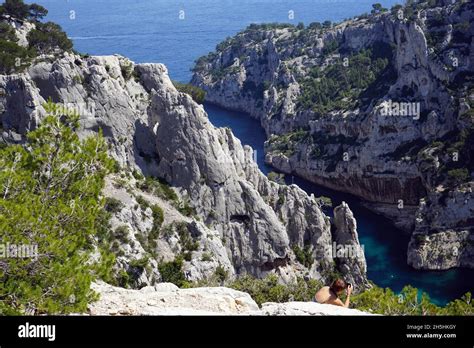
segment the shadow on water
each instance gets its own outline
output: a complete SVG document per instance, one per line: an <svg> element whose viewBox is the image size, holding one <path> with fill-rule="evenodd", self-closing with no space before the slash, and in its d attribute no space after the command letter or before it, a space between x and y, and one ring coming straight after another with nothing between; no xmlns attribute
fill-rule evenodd
<svg viewBox="0 0 474 348"><path fill-rule="evenodd" d="M325 188L298 177L287 175L285 180L289 184L294 183L308 193L313 193L317 196L326 196L331 198L334 207L343 201L347 202L356 217L360 242L364 247L368 268L368 278L379 286L391 288L394 292L399 292L404 286L409 284L428 293L435 304L443 305L453 299L461 296L468 291L472 291L474 287L474 270L464 269L456 269L445 271L418 271L407 265L406 260L407 247L410 236L394 227L389 220L369 210L361 205L361 200L355 196ZM264 143L266 135L258 120L251 118L248 114L226 110L211 104L205 104L205 108L209 116L209 120L217 127L229 127L242 143L251 146L257 153L257 162L261 171L267 174L273 169L264 162ZM329 208L325 213L332 216L332 212Z"/></svg>

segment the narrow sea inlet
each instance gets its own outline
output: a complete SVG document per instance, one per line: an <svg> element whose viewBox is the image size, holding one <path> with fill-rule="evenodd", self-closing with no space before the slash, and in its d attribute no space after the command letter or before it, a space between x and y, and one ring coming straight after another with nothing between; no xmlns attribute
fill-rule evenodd
<svg viewBox="0 0 474 348"><path fill-rule="evenodd" d="M410 236L394 227L388 219L374 213L363 206L357 197L325 188L300 178L287 175L285 180L289 184L295 183L309 194L314 193L315 197L324 196L331 198L334 207L344 201L348 203L357 221L360 242L363 246L367 262L369 280L382 287L388 287L397 292L409 284L428 293L433 302L439 305L443 305L453 299L458 298L468 291L472 290L472 279L474 279L474 270L466 269L454 269L446 271L418 271L407 265L406 254ZM229 127L240 140L244 144L251 146L257 153L257 162L261 171L267 173L273 170L264 161L264 143L266 139L265 132L261 127L259 121L243 113L225 110L214 105L206 104L205 108L209 116L210 121L217 127ZM324 212L331 216L333 211L329 209Z"/></svg>

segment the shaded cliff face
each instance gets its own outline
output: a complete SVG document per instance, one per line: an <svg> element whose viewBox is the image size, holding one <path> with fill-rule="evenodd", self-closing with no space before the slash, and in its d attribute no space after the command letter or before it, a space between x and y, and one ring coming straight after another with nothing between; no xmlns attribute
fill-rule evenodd
<svg viewBox="0 0 474 348"><path fill-rule="evenodd" d="M352 193L366 200L371 208L388 216L401 228L417 233L434 234L450 229L456 236L473 235L470 204L473 200L472 191L473 108L474 104L473 67L473 5L465 1L455 3L439 1L434 8L426 2L403 8L395 8L390 12L347 21L328 29L315 22L305 29L282 25L253 25L243 32L219 45L216 51L198 60L192 82L207 91L206 100L222 106L247 112L260 120L269 138L265 147L267 163L284 172L296 174L316 183L335 189ZM445 196L457 191L466 196L462 209L450 209L454 215L440 228L436 217L427 213L420 204L421 198L428 200L431 211L442 210L443 204L454 207L449 200L442 204L433 193ZM421 262L419 258L410 258L410 264L418 268L445 268L472 264L468 260L453 264L445 255ZM410 242L410 248L418 250L419 244ZM423 230L417 219L423 219ZM459 255L472 255L469 251Z"/></svg>
<svg viewBox="0 0 474 348"><path fill-rule="evenodd" d="M121 56L88 57L65 52L60 54L40 57L22 74L0 75L0 100L2 141L7 143L22 142L27 131L35 128L44 116L43 103L50 98L55 102L78 112L81 116L81 137L101 130L110 145L110 153L122 168L120 172L109 177L104 195L115 199L110 228L115 237L114 244L120 251L117 255L117 270L126 270L133 278L133 288L160 282L159 262L172 261L180 255L185 255L183 270L187 280L194 281L212 276L221 267L232 277L246 273L259 277L271 272L277 273L283 282L293 282L299 275L323 279L337 271L331 254L327 250L332 241L329 218L323 214L317 201L296 186L280 185L270 181L260 172L249 147L243 147L229 129L217 129L211 125L202 106L195 103L189 95L177 91L169 79L166 67L160 64L136 64ZM312 263L304 265L299 262L293 251L295 247L310 247ZM163 228L156 234L156 205L162 208L164 215ZM135 173L142 173L162 180L147 181ZM146 267L137 265L144 259L148 259ZM357 275L366 281L365 272Z"/></svg>

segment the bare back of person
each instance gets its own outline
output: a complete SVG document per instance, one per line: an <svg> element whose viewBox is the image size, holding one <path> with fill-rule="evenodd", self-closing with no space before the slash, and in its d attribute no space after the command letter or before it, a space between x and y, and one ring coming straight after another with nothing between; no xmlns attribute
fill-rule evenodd
<svg viewBox="0 0 474 348"><path fill-rule="evenodd" d="M332 304L336 305L343 306L343 304L341 300L332 292L329 286L323 286L315 295L315 299L318 303L325 304Z"/></svg>
<svg viewBox="0 0 474 348"><path fill-rule="evenodd" d="M350 295L352 291L352 285L346 283L341 280L337 280L339 281L339 287L335 288L339 291L337 292L333 290L335 282L332 286L332 288L329 286L325 286L320 289L315 295L315 299L317 303L324 304L330 304L345 307L349 307L349 301ZM347 286L348 294L346 299L346 303L343 303L339 297L340 293L342 293L342 289Z"/></svg>

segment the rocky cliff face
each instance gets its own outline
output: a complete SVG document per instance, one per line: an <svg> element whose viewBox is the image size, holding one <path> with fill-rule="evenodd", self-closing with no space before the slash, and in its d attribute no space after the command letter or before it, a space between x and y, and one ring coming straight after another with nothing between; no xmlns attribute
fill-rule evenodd
<svg viewBox="0 0 474 348"><path fill-rule="evenodd" d="M334 209L334 220L335 230L333 234L334 239L333 246L333 252L336 257L336 262L343 275L345 280L359 287L370 287L366 278L359 276L365 274L367 270L367 266L364 254L364 251L359 242L357 230L357 223L352 212L346 203L342 201L342 204Z"/></svg>
<svg viewBox="0 0 474 348"><path fill-rule="evenodd" d="M416 227L411 239L408 250L408 263L416 268L445 269L456 267L474 267L474 234L472 233L474 204L472 197L472 191L468 190L455 190L448 192L434 192L421 202L416 217ZM458 216L465 216L469 218L460 221ZM441 202L438 204L433 202Z"/></svg>
<svg viewBox="0 0 474 348"><path fill-rule="evenodd" d="M332 254L325 251L332 241L329 217L323 214L317 201L296 186L279 185L267 179L253 161L251 148L242 146L229 129L217 129L211 125L202 106L195 103L189 95L177 91L169 79L166 68L160 64L135 64L122 56L89 57L67 53L39 56L23 74L0 75L0 107L2 140L6 143L22 143L27 131L35 128L44 116L43 103L49 99L79 113L81 117L80 135L84 136L101 130L110 144L110 153L120 166L119 172L109 177L104 195L115 200L111 206L110 232L113 236L112 245L117 254L117 267L128 285L139 288L162 280L158 265L184 255L184 276L189 282L209 277L219 269L232 277L246 272L259 277L271 272L277 273L283 282L290 282L303 275L326 280L327 274L336 271ZM296 247L310 246L314 261L309 268L298 261L292 251ZM358 279L366 282L365 270L355 269ZM160 213L158 207L163 211L164 222L158 222ZM146 181L142 174L152 177Z"/></svg>
<svg viewBox="0 0 474 348"><path fill-rule="evenodd" d="M222 106L247 112L260 120L269 137L265 149L267 162L283 172L295 174L321 185L354 194L365 199L371 208L391 218L397 226L411 232L414 236L448 233L451 240L463 241L474 233L472 221L473 125L474 88L472 80L473 70L473 5L467 2L438 1L436 7L424 2L403 8L395 8L389 13L376 14L343 22L330 28L314 23L306 28L281 25L253 26L219 45L216 51L198 60L192 82L207 91L206 100ZM416 268L439 269L472 265L470 243L452 242L452 247L459 244L460 250L455 262L443 251L434 258L421 256L436 248L432 243L422 245L411 240L408 262ZM433 212L442 211L446 208L452 213L443 225ZM462 200L440 199L452 195L464 196ZM429 209L419 203L422 198L429 202Z"/></svg>

